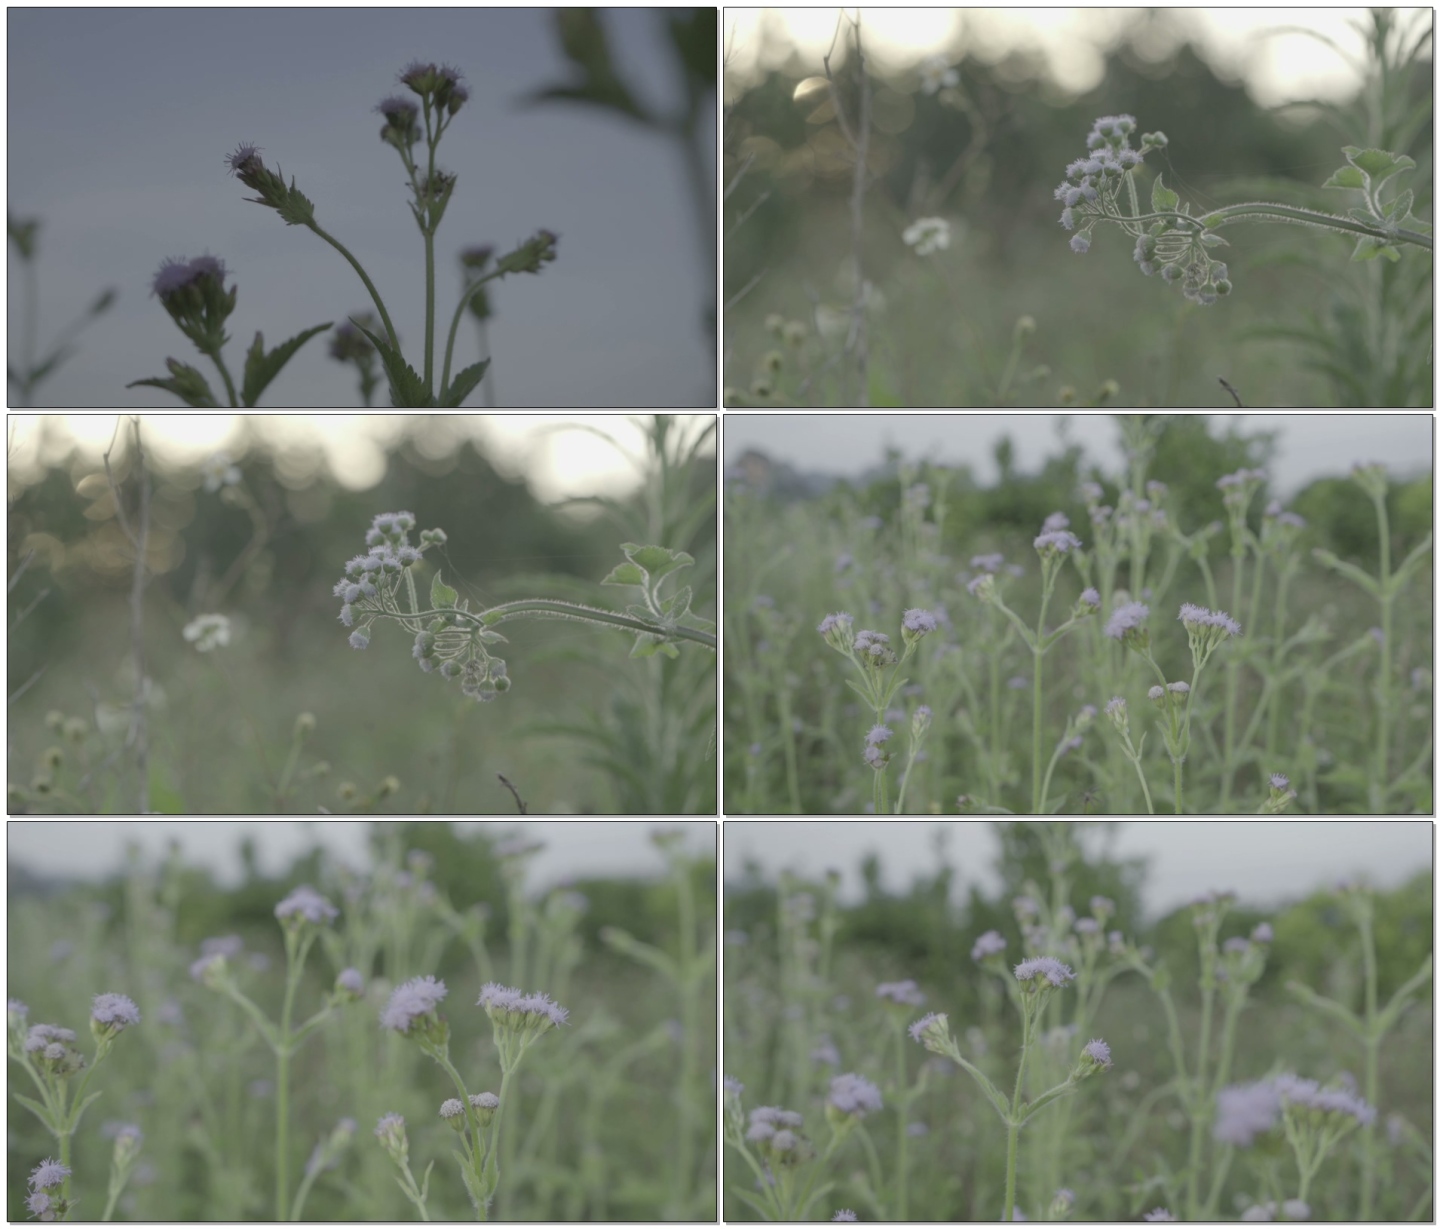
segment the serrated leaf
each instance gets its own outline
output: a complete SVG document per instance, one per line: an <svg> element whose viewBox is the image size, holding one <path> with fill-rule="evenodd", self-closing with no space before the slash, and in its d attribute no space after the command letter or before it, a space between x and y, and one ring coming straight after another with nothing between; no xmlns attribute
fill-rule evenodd
<svg viewBox="0 0 1440 1229"><path fill-rule="evenodd" d="M1337 188L1351 190L1363 190L1366 184L1366 176L1354 166L1346 166L1337 170L1321 187L1326 188Z"/></svg>
<svg viewBox="0 0 1440 1229"><path fill-rule="evenodd" d="M482 380L491 360L487 359L478 362L458 373L453 378L449 386L442 394L440 403L442 407L451 408L459 407L467 396Z"/></svg>
<svg viewBox="0 0 1440 1229"><path fill-rule="evenodd" d="M1398 261L1399 253L1394 246L1389 244L1385 241L1372 236L1363 236L1358 240L1352 255L1352 261L1361 262L1372 260L1379 256L1384 256L1392 261Z"/></svg>
<svg viewBox="0 0 1440 1229"><path fill-rule="evenodd" d="M1163 175L1157 174L1152 190L1151 202L1152 206L1152 212L1171 212L1176 210L1179 203L1179 198L1177 193L1163 185Z"/></svg>
<svg viewBox="0 0 1440 1229"><path fill-rule="evenodd" d="M1377 149L1360 150L1354 147L1345 147L1344 151L1349 161L1377 185L1393 174L1414 168L1416 164L1413 159L1405 155L1396 155L1388 151Z"/></svg>
<svg viewBox="0 0 1440 1229"><path fill-rule="evenodd" d="M381 357L389 379L392 405L398 408L420 408L432 406L433 402L421 376L408 365L401 354L375 333L366 328L358 321L352 318L351 323L361 330L376 348Z"/></svg>
<svg viewBox="0 0 1440 1229"><path fill-rule="evenodd" d="M218 403L203 374L193 367L173 359L166 359L173 376L168 379L145 379L132 382L126 387L153 386L170 392L188 405L195 408L218 408Z"/></svg>
<svg viewBox="0 0 1440 1229"><path fill-rule="evenodd" d="M641 586L645 585L646 575L644 570L632 562L626 562L615 567L600 583L604 585L616 585Z"/></svg>
<svg viewBox="0 0 1440 1229"><path fill-rule="evenodd" d="M242 406L254 407L263 391L300 347L313 336L332 327L331 321L296 335L267 354L264 349L262 332L257 331L254 341L247 355L241 393Z"/></svg>
<svg viewBox="0 0 1440 1229"><path fill-rule="evenodd" d="M432 580L430 599L432 608L439 609L454 608L459 596L457 591L444 583L441 572L437 570Z"/></svg>
<svg viewBox="0 0 1440 1229"><path fill-rule="evenodd" d="M621 548L629 559L645 570L652 578L657 580L670 572L694 564L694 557L683 551L675 551L659 546L650 545L642 546L631 543L622 543Z"/></svg>
<svg viewBox="0 0 1440 1229"><path fill-rule="evenodd" d="M1401 192L1388 204L1383 207L1386 218L1392 220L1405 218L1413 204L1414 192L1409 188Z"/></svg>

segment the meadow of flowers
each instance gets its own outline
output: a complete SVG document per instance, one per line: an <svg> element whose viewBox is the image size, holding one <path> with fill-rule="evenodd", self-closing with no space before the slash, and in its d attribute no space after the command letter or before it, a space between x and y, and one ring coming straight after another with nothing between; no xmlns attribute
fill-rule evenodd
<svg viewBox="0 0 1440 1229"><path fill-rule="evenodd" d="M966 474L937 465L905 466L867 487L786 501L736 472L726 485L726 814L995 811L1017 814L1426 813L1432 798L1430 551L1428 480L1410 485L1420 519L1401 537L1394 530L1398 491L1383 466L1362 461L1303 505L1323 512L1338 485L1351 512L1320 529L1267 493L1267 474L1256 462L1202 474L1194 457L1220 454L1201 426L1159 416L1119 416L1128 462L1123 475L1081 469L1075 455L1037 482L1016 481L979 496ZM1174 434L1163 466L1155 462L1167 431Z"/></svg>
<svg viewBox="0 0 1440 1229"><path fill-rule="evenodd" d="M102 885L16 894L8 901L9 1219L182 1221L291 1220L705 1220L715 1218L714 861L675 829L652 834L668 869L664 880L600 879L537 893L526 880L538 844L500 831L458 841L446 825L376 826L373 867L361 871L312 852L279 884L251 872L241 887L225 894L174 854L158 868L133 855L126 874Z"/></svg>
<svg viewBox="0 0 1440 1229"><path fill-rule="evenodd" d="M902 897L879 890L870 865L866 900L844 907L837 901L838 872L820 878L737 876L727 888L723 1012L724 1215L727 1220L1104 1221L1432 1220L1432 899L1429 869L1390 894L1347 881L1272 914L1242 907L1230 891L1208 891L1150 927L1141 922L1134 866L1084 860L1073 838L1075 825L1002 823L1004 896L991 900L973 889L965 909L949 903L953 867L940 854L935 872Z"/></svg>

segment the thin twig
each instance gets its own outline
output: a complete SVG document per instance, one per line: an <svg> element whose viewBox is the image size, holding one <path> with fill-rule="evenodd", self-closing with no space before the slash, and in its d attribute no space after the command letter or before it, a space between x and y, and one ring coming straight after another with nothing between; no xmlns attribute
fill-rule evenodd
<svg viewBox="0 0 1440 1229"><path fill-rule="evenodd" d="M510 791L516 802L519 814L528 814L528 808L515 786L502 774L496 774L501 783Z"/></svg>
<svg viewBox="0 0 1440 1229"><path fill-rule="evenodd" d="M12 592L34 558L35 554L34 549L27 551L18 565L16 570L10 578L7 587L7 595Z"/></svg>
<svg viewBox="0 0 1440 1229"><path fill-rule="evenodd" d="M856 405L868 407L868 345L866 311L866 288L862 259L863 208L870 132L871 101L862 43L860 15L858 8L852 23L860 95L857 122L854 130L849 126L830 64L844 14L843 8L830 49L823 58L825 73L840 130L854 152L855 162L851 199L851 244L856 284L846 348L854 354L859 385Z"/></svg>
<svg viewBox="0 0 1440 1229"><path fill-rule="evenodd" d="M1223 377L1217 377L1219 382L1232 397L1235 403L1238 408L1244 408L1240 396L1234 387Z"/></svg>
<svg viewBox="0 0 1440 1229"><path fill-rule="evenodd" d="M34 673L29 680L7 698L7 706L13 704L31 688L46 672L49 666L43 666Z"/></svg>
<svg viewBox="0 0 1440 1229"><path fill-rule="evenodd" d="M726 302L725 309L727 313L746 297L759 283L764 277L767 270L761 270L739 291Z"/></svg>
<svg viewBox="0 0 1440 1229"><path fill-rule="evenodd" d="M145 564L150 520L150 489L145 469L145 462L139 416L132 418L136 451L136 470L140 489L136 525L132 531L109 460L119 433L119 418L109 447L103 457L105 471L121 528L132 547L134 558L130 603L131 607L131 646L136 678L131 727L126 743L134 746L139 777L138 808L140 814L149 813L148 762L148 734L145 709L147 691L144 666L143 619L143 597L146 580Z"/></svg>

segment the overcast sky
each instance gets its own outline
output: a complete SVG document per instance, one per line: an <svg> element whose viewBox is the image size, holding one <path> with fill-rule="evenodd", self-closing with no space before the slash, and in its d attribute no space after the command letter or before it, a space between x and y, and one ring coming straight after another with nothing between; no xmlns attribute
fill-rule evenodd
<svg viewBox="0 0 1440 1229"><path fill-rule="evenodd" d="M1235 891L1244 903L1269 908L1346 877L1367 879L1379 887L1392 887L1433 865L1434 825L1429 821L1160 821L1119 823L1111 854L1116 860L1146 855L1151 863L1142 898L1152 919L1212 889ZM975 882L992 893L1000 882L993 869L1000 852L992 822L854 821L730 821L724 824L724 874L728 883L737 878L748 858L757 861L772 880L782 868L817 877L832 867L843 873L842 894L850 901L861 899L860 859L869 851L881 855L885 887L903 892L919 873L930 874L935 863L934 832L943 829L949 836L948 859L957 869L956 900ZM1084 828L1080 838L1094 851L1107 839L1099 828Z"/></svg>
<svg viewBox="0 0 1440 1229"><path fill-rule="evenodd" d="M1069 440L1083 446L1087 458L1112 475L1123 471L1119 426L1111 415L997 414L845 414L797 415L728 413L723 424L724 465L733 465L747 449L756 449L803 471L852 476L881 463L886 446L899 447L906 460L970 466L980 484L989 485L999 476L991 455L995 442L1007 433L1015 444L1017 469L1036 473L1046 458L1064 450L1056 431L1064 418ZM1384 461L1398 478L1410 477L1433 469L1434 421L1429 413L1406 415L1366 414L1211 414L1220 435L1233 424L1245 435L1278 431L1278 453L1271 472L1272 487L1285 498L1320 476L1346 474L1355 462Z"/></svg>
<svg viewBox="0 0 1440 1229"><path fill-rule="evenodd" d="M123 869L126 843L137 842L152 863L164 857L169 841L179 840L187 862L209 868L226 886L240 882L239 844L247 835L255 839L261 871L272 876L285 871L296 857L319 845L356 870L368 866L368 830L376 821L124 821L10 821L7 825L9 863L50 875L98 878ZM459 821L454 826L463 833L486 828L498 834L520 833L544 842L546 848L531 861L530 886L539 890L578 876L655 877L664 873L664 861L649 839L652 831L683 830L689 850L714 854L717 846L714 821L514 821Z"/></svg>
<svg viewBox="0 0 1440 1229"><path fill-rule="evenodd" d="M381 291L412 367L422 369L425 249L409 211L405 173L395 150L381 143L377 102L401 92L396 75L413 59L450 62L462 71L472 96L441 141L438 161L460 179L436 240L437 369L460 286L456 253L470 244L496 244L503 253L544 227L561 235L557 260L539 276L516 275L497 283L490 336L500 406L714 406L714 354L700 327L705 295L699 227L676 144L618 116L568 104L521 109L520 98L568 76L547 9L345 9L39 8L8 10L8 207L17 217L44 219L39 239L40 351L107 286L119 289L119 301L81 336L79 353L39 390L43 406L119 408L177 405L160 389L123 387L135 379L166 376L167 355L200 367L223 398L218 372L181 333L149 291L162 260L211 254L224 260L240 293L225 358L238 385L244 350L260 329L269 347L318 324L372 308L367 292L344 258L306 229L287 226L226 171L225 157L248 141L315 203L317 221L354 253ZM614 58L654 109L675 113L683 93L658 9L607 13ZM330 360L325 333L307 342L263 396L269 407L360 405L354 373ZM23 278L10 244L9 336L13 353L19 344ZM458 336L455 370L480 356L468 316Z"/></svg>

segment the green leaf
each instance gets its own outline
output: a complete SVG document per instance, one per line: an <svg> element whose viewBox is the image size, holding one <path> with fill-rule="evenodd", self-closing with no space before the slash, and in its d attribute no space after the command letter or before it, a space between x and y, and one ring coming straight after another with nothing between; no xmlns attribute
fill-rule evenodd
<svg viewBox="0 0 1440 1229"><path fill-rule="evenodd" d="M1395 220L1405 218L1413 204L1414 196L1413 190L1407 189L1398 194L1393 200L1382 208L1387 219Z"/></svg>
<svg viewBox="0 0 1440 1229"><path fill-rule="evenodd" d="M1337 170L1321 187L1328 188L1335 188L1357 190L1363 190L1366 184L1366 177L1361 171L1352 166L1346 166Z"/></svg>
<svg viewBox="0 0 1440 1229"><path fill-rule="evenodd" d="M1152 206L1152 212L1171 212L1176 210L1179 204L1179 198L1177 193L1163 185L1163 175L1157 174L1152 190L1151 202Z"/></svg>
<svg viewBox="0 0 1440 1229"><path fill-rule="evenodd" d="M218 408L219 404L202 373L195 368L173 359L167 359L167 365L173 374L170 379L145 379L132 382L125 387L154 386L170 392L186 404L196 408Z"/></svg>
<svg viewBox="0 0 1440 1229"><path fill-rule="evenodd" d="M617 566L600 582L605 585L616 585L643 586L646 579L645 571L634 563L628 562Z"/></svg>
<svg viewBox="0 0 1440 1229"><path fill-rule="evenodd" d="M1343 151L1351 163L1367 176L1371 182L1377 186L1391 175L1414 168L1416 164L1413 159L1405 155L1396 155L1388 151L1373 149L1361 150L1352 146L1346 146Z"/></svg>
<svg viewBox="0 0 1440 1229"><path fill-rule="evenodd" d="M241 394L242 406L254 407L263 391L300 347L313 336L331 327L331 321L302 332L279 346L267 354L264 349L262 333L258 331L247 356Z"/></svg>
<svg viewBox="0 0 1440 1229"><path fill-rule="evenodd" d="M47 1108L42 1104L32 1099L18 1093L12 1093L14 1099L35 1114L48 1129L51 1125L51 1120Z"/></svg>
<svg viewBox="0 0 1440 1229"><path fill-rule="evenodd" d="M454 608L458 599L458 592L444 583L441 572L437 570L432 580L430 599L432 608L439 609Z"/></svg>
<svg viewBox="0 0 1440 1229"><path fill-rule="evenodd" d="M687 553L653 545L641 546L631 543L622 543L621 548L629 560L643 569L653 580L658 580L670 572L694 564L694 558Z"/></svg>
<svg viewBox="0 0 1440 1229"><path fill-rule="evenodd" d="M1369 261L1381 256L1393 262L1400 260L1400 253L1392 244L1372 236L1363 236L1358 240L1352 255L1352 261Z"/></svg>
<svg viewBox="0 0 1440 1229"><path fill-rule="evenodd" d="M401 354L375 333L367 329L359 321L352 318L351 323L361 330L372 343L380 355L390 381L392 405L398 408L417 408L430 407L433 403L421 376L408 365Z"/></svg>
<svg viewBox="0 0 1440 1229"><path fill-rule="evenodd" d="M440 403L442 407L452 408L460 406L466 397L482 380L491 360L487 359L478 362L458 373L454 376L448 388L443 391Z"/></svg>

